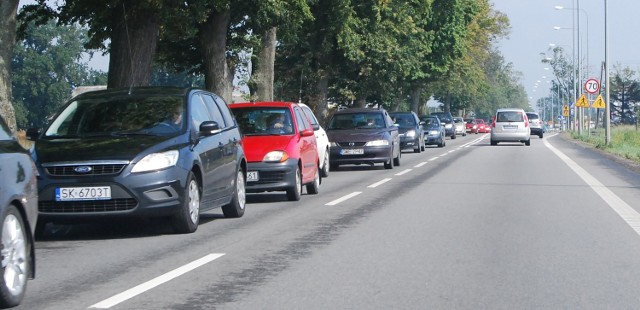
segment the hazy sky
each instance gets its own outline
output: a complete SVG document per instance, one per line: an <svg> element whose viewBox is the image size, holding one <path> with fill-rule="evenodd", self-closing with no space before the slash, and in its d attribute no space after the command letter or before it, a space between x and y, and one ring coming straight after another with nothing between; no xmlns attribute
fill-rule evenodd
<svg viewBox="0 0 640 310"><path fill-rule="evenodd" d="M572 18L578 11L580 15L580 44L582 48L581 57L585 69L588 60L589 77L601 78L601 67L605 57L605 42L604 38L605 28L604 0L492 0L495 9L507 15L510 19L511 29L509 37L500 41L498 45L507 62L513 63L515 69L523 74L522 83L530 97L530 105L535 106L536 99L549 95L549 86L545 81L555 78L551 70L545 70L540 53L550 53L549 44L555 44L564 48L568 57L572 55L574 44L573 38L578 36L574 30L578 28ZM640 27L640 0L608 0L607 22L609 37L609 52L610 68L617 64L627 66L636 71L640 69L640 36L637 32ZM554 6L564 6L564 10L556 10ZM554 31L554 26L566 28ZM541 81L539 86L535 88L536 81Z"/></svg>

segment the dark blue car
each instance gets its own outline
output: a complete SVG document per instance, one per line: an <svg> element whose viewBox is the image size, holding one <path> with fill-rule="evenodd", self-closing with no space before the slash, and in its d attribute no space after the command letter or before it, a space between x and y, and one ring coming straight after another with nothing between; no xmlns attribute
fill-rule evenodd
<svg viewBox="0 0 640 310"><path fill-rule="evenodd" d="M165 217L170 218L176 233L192 233L198 228L200 211L221 207L225 217L242 217L245 207L246 163L238 127L226 103L215 94L199 89L163 87L142 87L129 89L112 89L81 94L67 102L39 137L30 130L30 138L35 139L34 158L40 172L39 185L39 217L37 232L42 233L47 222L70 222L74 223L106 218Z"/></svg>
<svg viewBox="0 0 640 310"><path fill-rule="evenodd" d="M443 147L446 145L445 138L445 129L444 125L440 122L439 118L435 116L424 116L420 118L423 123L423 127L425 134L425 145L436 145L439 147Z"/></svg>

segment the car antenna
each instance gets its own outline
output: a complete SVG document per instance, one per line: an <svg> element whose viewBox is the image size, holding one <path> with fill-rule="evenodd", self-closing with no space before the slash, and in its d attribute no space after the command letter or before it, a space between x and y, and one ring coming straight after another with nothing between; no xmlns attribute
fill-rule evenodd
<svg viewBox="0 0 640 310"><path fill-rule="evenodd" d="M131 80L128 95L131 95L135 77L134 72L135 74L134 69L133 62L131 45L128 26L127 17L125 6L124 1L122 4L123 10L123 14L127 39L130 62L131 76Z"/></svg>

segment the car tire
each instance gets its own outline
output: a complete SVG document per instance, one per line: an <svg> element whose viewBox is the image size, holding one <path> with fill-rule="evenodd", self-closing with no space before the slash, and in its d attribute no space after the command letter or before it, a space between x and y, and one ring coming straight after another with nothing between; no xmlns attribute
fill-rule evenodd
<svg viewBox="0 0 640 310"><path fill-rule="evenodd" d="M495 146L499 143L498 142L494 140L490 140L490 145Z"/></svg>
<svg viewBox="0 0 640 310"><path fill-rule="evenodd" d="M308 194L312 194L314 195L319 193L320 185L321 181L320 174L320 169L318 166L318 170L314 179L312 182L306 185L306 190Z"/></svg>
<svg viewBox="0 0 640 310"><path fill-rule="evenodd" d="M291 201L299 201L301 196L302 186L302 182L301 173L299 167L297 167L295 173L295 181L293 186L292 186L286 191L288 200Z"/></svg>
<svg viewBox="0 0 640 310"><path fill-rule="evenodd" d="M222 206L222 210L223 214L226 218L238 218L243 216L245 210L246 204L246 186L244 172L240 167L236 174L236 178L234 186L233 198L229 204Z"/></svg>
<svg viewBox="0 0 640 310"><path fill-rule="evenodd" d="M418 143L417 147L414 147L413 152L416 153L420 153L421 151L421 147L419 143Z"/></svg>
<svg viewBox="0 0 640 310"><path fill-rule="evenodd" d="M425 144L424 135L421 139L421 151L425 151L426 147L426 142Z"/></svg>
<svg viewBox="0 0 640 310"><path fill-rule="evenodd" d="M451 136L451 139L456 139L456 135L455 130Z"/></svg>
<svg viewBox="0 0 640 310"><path fill-rule="evenodd" d="M329 150L327 149L325 153L323 167L320 172L322 178L323 177L328 177L329 175L330 167L330 163Z"/></svg>
<svg viewBox="0 0 640 310"><path fill-rule="evenodd" d="M540 139L544 138L543 137L543 133L540 133L539 136Z"/></svg>
<svg viewBox="0 0 640 310"><path fill-rule="evenodd" d="M9 205L7 208L2 220L2 229L0 233L0 237L2 244L2 277L0 277L0 307L5 308L17 306L22 300L26 291L27 282L32 272L31 257L31 242L27 228L21 214L14 205Z"/></svg>
<svg viewBox="0 0 640 310"><path fill-rule="evenodd" d="M393 169L393 157L390 157L389 160L384 163L384 168L387 169Z"/></svg>
<svg viewBox="0 0 640 310"><path fill-rule="evenodd" d="M339 164L334 163L330 163L329 166L330 171L335 171L339 169Z"/></svg>
<svg viewBox="0 0 640 310"><path fill-rule="evenodd" d="M173 218L173 225L174 231L178 234L192 233L196 231L199 223L199 217L201 198L201 188L193 172L189 172L187 179L186 188L185 187L183 202L181 210Z"/></svg>
<svg viewBox="0 0 640 310"><path fill-rule="evenodd" d="M400 166L400 161L402 152L399 152L397 158L396 156L393 160L393 165L397 167L398 166Z"/></svg>
<svg viewBox="0 0 640 310"><path fill-rule="evenodd" d="M526 146L530 146L530 139L529 139L524 142L524 143Z"/></svg>

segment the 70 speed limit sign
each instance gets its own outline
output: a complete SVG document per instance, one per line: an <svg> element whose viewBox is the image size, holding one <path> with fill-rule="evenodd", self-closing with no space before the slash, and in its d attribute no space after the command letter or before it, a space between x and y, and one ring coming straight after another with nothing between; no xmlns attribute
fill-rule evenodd
<svg viewBox="0 0 640 310"><path fill-rule="evenodd" d="M600 83L597 79L591 78L586 81L584 85L585 91L590 94L595 94L599 92L600 88Z"/></svg>

